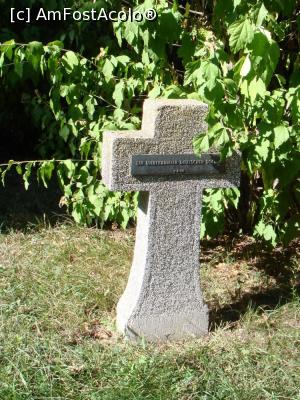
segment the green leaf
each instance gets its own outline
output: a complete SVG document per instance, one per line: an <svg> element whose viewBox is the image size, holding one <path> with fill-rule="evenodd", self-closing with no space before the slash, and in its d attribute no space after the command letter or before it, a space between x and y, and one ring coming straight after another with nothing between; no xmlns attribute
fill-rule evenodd
<svg viewBox="0 0 300 400"><path fill-rule="evenodd" d="M253 39L254 35L254 29L253 25L250 20L246 18L247 19L240 20L235 22L229 26L228 30L229 36L230 34L229 43L231 48L234 53L236 53L240 50L244 49Z"/></svg>
<svg viewBox="0 0 300 400"><path fill-rule="evenodd" d="M300 120L300 86L296 87L298 88L290 88L288 92L287 93L287 107L290 108L292 119L294 125L298 125L298 124Z"/></svg>
<svg viewBox="0 0 300 400"><path fill-rule="evenodd" d="M93 207L93 211L95 215L99 217L101 212L102 212L103 206L103 198L96 194L92 194L88 196L88 198Z"/></svg>
<svg viewBox="0 0 300 400"><path fill-rule="evenodd" d="M120 21L116 21L118 22L113 22L113 27L114 31L119 47L123 46L122 45L123 35L123 26L124 26L122 22Z"/></svg>
<svg viewBox="0 0 300 400"><path fill-rule="evenodd" d="M183 35L181 46L178 51L178 56L182 58L184 63L185 64L191 60L195 52L196 45L196 41L192 39L191 35L184 33L184 37Z"/></svg>
<svg viewBox="0 0 300 400"><path fill-rule="evenodd" d="M251 69L251 63L250 59L249 54L248 54L245 59L244 62L240 71L240 75L243 77L247 76L249 73Z"/></svg>
<svg viewBox="0 0 300 400"><path fill-rule="evenodd" d="M175 99L178 98L185 97L185 92L177 85L173 85L175 84L168 86L164 89L162 96L165 98L171 98Z"/></svg>
<svg viewBox="0 0 300 400"><path fill-rule="evenodd" d="M56 120L60 120L62 113L60 100L60 96L59 89L55 87L53 87L53 88L51 91L51 97L49 103L51 110L52 110Z"/></svg>
<svg viewBox="0 0 300 400"><path fill-rule="evenodd" d="M278 45L275 41L272 41L267 53L267 63L269 64L270 74L272 74L275 70L277 66L280 56L280 49Z"/></svg>
<svg viewBox="0 0 300 400"><path fill-rule="evenodd" d="M258 224L257 224L255 229L259 236L262 236L265 228L265 224L261 219Z"/></svg>
<svg viewBox="0 0 300 400"><path fill-rule="evenodd" d="M213 90L216 85L216 80L219 75L219 68L215 64L211 62L208 62L203 65L203 72L204 76L206 79L206 85L209 91Z"/></svg>
<svg viewBox="0 0 300 400"><path fill-rule="evenodd" d="M22 165L20 164L16 164L16 172L20 175L24 174L23 173L22 169Z"/></svg>
<svg viewBox="0 0 300 400"><path fill-rule="evenodd" d="M43 162L39 168L38 173L38 177L42 179L43 183L46 188L48 187L48 183L51 178L53 170L54 170L54 161L45 161L47 162Z"/></svg>
<svg viewBox="0 0 300 400"><path fill-rule="evenodd" d="M115 89L112 96L114 100L117 107L120 108L121 108L124 98L125 83L122 79L115 87Z"/></svg>
<svg viewBox="0 0 300 400"><path fill-rule="evenodd" d="M26 164L25 169L25 173L23 174L23 178L25 189L28 190L29 184L29 179L31 175L31 172L33 164L34 163L30 162Z"/></svg>
<svg viewBox="0 0 300 400"><path fill-rule="evenodd" d="M39 69L40 65L41 57L44 51L44 48L41 42L33 41L28 44L26 51L27 58L31 63L33 67L36 71Z"/></svg>
<svg viewBox="0 0 300 400"><path fill-rule="evenodd" d="M251 44L252 55L258 57L263 57L266 55L266 51L270 46L270 42L268 38L264 32L260 30L261 31L255 32L253 40Z"/></svg>
<svg viewBox="0 0 300 400"><path fill-rule="evenodd" d="M272 246L275 246L276 244L276 240L277 236L275 231L272 225L268 224L270 225L266 225L264 230L263 232L263 236L265 240L271 242Z"/></svg>
<svg viewBox="0 0 300 400"><path fill-rule="evenodd" d="M225 189L226 199L227 200L236 208L234 209L238 209L238 207L240 196L240 190L237 188L227 188L229 189Z"/></svg>
<svg viewBox="0 0 300 400"><path fill-rule="evenodd" d="M266 88L265 84L261 78L259 78L255 77L250 83L248 88L250 100L253 105L258 95L262 98L264 98L266 93Z"/></svg>
<svg viewBox="0 0 300 400"><path fill-rule="evenodd" d="M75 164L71 161L73 160L65 160L61 163L61 167L65 169L67 174L68 179L71 179L73 176L75 172L76 168Z"/></svg>
<svg viewBox="0 0 300 400"><path fill-rule="evenodd" d="M15 47L15 40L13 39L8 41L7 41L0 45L0 49L3 54L10 60L12 60L13 55L13 51Z"/></svg>
<svg viewBox="0 0 300 400"><path fill-rule="evenodd" d="M256 23L256 27L257 25L258 27L262 25L265 19L268 14L268 11L265 6L263 2L262 4L259 11Z"/></svg>
<svg viewBox="0 0 300 400"><path fill-rule="evenodd" d="M241 4L242 0L233 0L233 4L234 10Z"/></svg>
<svg viewBox="0 0 300 400"><path fill-rule="evenodd" d="M124 66L125 66L130 62L130 58L126 55L119 55L121 56L117 56L116 58L118 62Z"/></svg>
<svg viewBox="0 0 300 400"><path fill-rule="evenodd" d="M90 119L94 119L93 118L95 111L95 106L97 105L97 101L94 97L90 95L87 100L85 105L87 109L89 116Z"/></svg>
<svg viewBox="0 0 300 400"><path fill-rule="evenodd" d="M67 51L63 57L62 60L62 62L65 68L67 73L70 74L73 72L74 68L76 68L79 64L79 60L76 54L72 51Z"/></svg>
<svg viewBox="0 0 300 400"><path fill-rule="evenodd" d="M156 98L160 96L161 92L161 86L160 86L156 84L157 85L154 85L153 89L148 93L148 97L151 98Z"/></svg>
<svg viewBox="0 0 300 400"><path fill-rule="evenodd" d="M238 88L238 87L235 81L231 79L225 78L223 81L225 90L228 97L233 98L231 99L236 99Z"/></svg>
<svg viewBox="0 0 300 400"><path fill-rule="evenodd" d="M205 134L198 135L200 136L194 140L194 148L196 153L200 153L208 151L210 147L209 142L209 138L207 133L203 133Z"/></svg>
<svg viewBox="0 0 300 400"><path fill-rule="evenodd" d="M286 126L282 125L274 128L274 145L275 149L277 149L284 143L288 141L290 136L289 134L289 130Z"/></svg>
<svg viewBox="0 0 300 400"><path fill-rule="evenodd" d="M222 128L218 130L215 132L214 143L215 146L219 147L223 146L229 142L230 138L225 128L223 126Z"/></svg>
<svg viewBox="0 0 300 400"><path fill-rule="evenodd" d="M161 14L158 20L158 27L156 33L158 39L157 42L159 41L164 44L170 42L175 41L178 39L180 32L180 28L179 21L182 17L179 12L175 12L175 13L171 10L165 9Z"/></svg>
<svg viewBox="0 0 300 400"><path fill-rule="evenodd" d="M218 189L213 189L208 193L210 193L209 200L210 208L215 211L222 211L223 209L223 197L222 190Z"/></svg>
<svg viewBox="0 0 300 400"><path fill-rule="evenodd" d="M1 53L0 58L0 72L4 64L5 58L5 57L4 53Z"/></svg>
<svg viewBox="0 0 300 400"><path fill-rule="evenodd" d="M138 24L135 22L127 22L125 26L124 37L124 38L129 44L133 45L134 43L134 42L138 36L139 30Z"/></svg>
<svg viewBox="0 0 300 400"><path fill-rule="evenodd" d="M84 222L84 213L82 204L79 203L75 203L75 206L73 208L71 213L73 218L74 218L75 222L80 223Z"/></svg>
<svg viewBox="0 0 300 400"><path fill-rule="evenodd" d="M258 144L256 145L255 150L257 154L261 157L263 161L266 161L268 158L269 154L270 144L269 140L263 140Z"/></svg>
<svg viewBox="0 0 300 400"><path fill-rule="evenodd" d="M122 217L121 226L123 229L127 229L126 228L130 219L131 215L128 211L128 209L124 207L123 209L122 207L121 213Z"/></svg>
<svg viewBox="0 0 300 400"><path fill-rule="evenodd" d="M10 170L15 163L14 160L9 160L8 164L4 170L2 172L2 169L0 170L1 174L1 178L3 186L5 186L5 177L6 175Z"/></svg>
<svg viewBox="0 0 300 400"><path fill-rule="evenodd" d="M47 43L47 46L49 47L53 47L56 49L54 50L59 50L63 48L64 46L63 42L58 40L57 40Z"/></svg>
<svg viewBox="0 0 300 400"><path fill-rule="evenodd" d="M62 125L64 126L60 129L59 134L64 140L66 142L67 142L70 132L70 130L68 126L69 125Z"/></svg>
<svg viewBox="0 0 300 400"><path fill-rule="evenodd" d="M105 78L106 82L108 82L111 78L112 80L113 75L114 67L112 63L109 59L106 59L103 66L102 71L103 74Z"/></svg>

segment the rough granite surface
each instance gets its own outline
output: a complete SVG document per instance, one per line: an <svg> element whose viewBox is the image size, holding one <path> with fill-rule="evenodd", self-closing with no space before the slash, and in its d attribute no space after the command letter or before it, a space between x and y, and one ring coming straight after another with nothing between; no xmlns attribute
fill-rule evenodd
<svg viewBox="0 0 300 400"><path fill-rule="evenodd" d="M142 130L131 132L105 132L103 137L102 176L104 182L111 190L124 191L140 191L135 248L133 262L127 286L117 306L117 326L128 338L135 340L140 337L153 341L162 341L198 337L208 332L208 321L207 308L202 299L199 275L199 264L201 205L202 192L204 188L217 188L238 186L240 177L240 158L237 154L226 160L226 172L222 175L202 177L180 175L131 177L131 157L135 154L193 154L193 137L206 129L205 117L208 111L207 105L194 100L146 100L144 104Z"/></svg>

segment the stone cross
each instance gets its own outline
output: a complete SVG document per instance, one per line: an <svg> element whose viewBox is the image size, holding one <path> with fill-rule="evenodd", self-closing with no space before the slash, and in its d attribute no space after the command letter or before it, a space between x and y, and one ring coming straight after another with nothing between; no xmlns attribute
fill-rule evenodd
<svg viewBox="0 0 300 400"><path fill-rule="evenodd" d="M194 100L146 100L144 104L142 126L141 131L123 132L105 132L103 137L102 176L104 182L112 191L140 191L139 199L135 247L132 267L126 289L117 306L117 326L127 337L134 340L141 337L151 341L161 341L199 336L208 333L208 312L202 298L199 275L199 263L201 204L202 192L204 188L220 188L238 186L240 177L240 160L237 154L223 162L219 161L219 155L208 153L198 157L193 154L193 137L207 129L205 121L208 109L207 105Z"/></svg>

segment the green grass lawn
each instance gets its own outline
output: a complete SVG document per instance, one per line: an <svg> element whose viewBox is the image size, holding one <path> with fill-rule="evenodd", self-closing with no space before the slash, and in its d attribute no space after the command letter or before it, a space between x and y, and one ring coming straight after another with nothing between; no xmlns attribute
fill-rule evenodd
<svg viewBox="0 0 300 400"><path fill-rule="evenodd" d="M298 292L300 267L299 241L284 252L280 248L270 253L258 248L250 239L204 243L202 254L202 286L210 309L211 329L209 336L196 340L158 345L141 343L133 345L125 341L115 330L115 305L125 286L133 252L134 232L111 232L76 227L66 224L52 228L35 228L26 232L12 232L0 235L0 400L51 399L140 400L245 399L300 399L300 304Z"/></svg>

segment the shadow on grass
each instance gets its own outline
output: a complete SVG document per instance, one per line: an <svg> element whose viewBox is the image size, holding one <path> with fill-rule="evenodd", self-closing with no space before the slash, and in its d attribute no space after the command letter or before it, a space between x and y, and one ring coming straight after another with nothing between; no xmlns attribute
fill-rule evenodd
<svg viewBox="0 0 300 400"><path fill-rule="evenodd" d="M210 329L211 331L225 324L229 325L229 328L234 328L236 324L250 308L261 314L265 310L272 310L291 301L295 295L300 295L300 269L296 259L299 260L300 252L300 239L296 239L286 248L279 247L272 250L268 249L247 237L244 241L238 240L233 241L226 238L220 241L215 241L205 242L203 246L203 259L206 261L216 256L216 252L220 255L220 245L226 252L227 256L235 260L235 262L245 262L257 271L261 271L267 276L272 277L276 283L269 288L263 288L257 291L242 293L231 303L218 308L213 306L210 309L209 313Z"/></svg>
<svg viewBox="0 0 300 400"><path fill-rule="evenodd" d="M296 293L300 296L300 284L293 287L286 285L279 286L260 293L246 293L239 301L225 306L219 309L211 309L209 312L209 316L210 332L225 324L229 324L229 327L234 328L236 324L243 316L249 308L256 310L259 314L266 310L272 310L291 301Z"/></svg>

